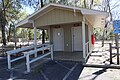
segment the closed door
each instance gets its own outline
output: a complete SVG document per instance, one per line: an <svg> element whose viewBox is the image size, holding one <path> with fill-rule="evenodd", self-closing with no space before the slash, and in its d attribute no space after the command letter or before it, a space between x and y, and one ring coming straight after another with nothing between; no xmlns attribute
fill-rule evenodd
<svg viewBox="0 0 120 80"><path fill-rule="evenodd" d="M64 34L63 36L64 32L63 34L63 28L55 28L53 31L53 39L54 51L63 51L64 49Z"/></svg>
<svg viewBox="0 0 120 80"><path fill-rule="evenodd" d="M82 27L73 27L72 30L72 47L73 51L82 51Z"/></svg>

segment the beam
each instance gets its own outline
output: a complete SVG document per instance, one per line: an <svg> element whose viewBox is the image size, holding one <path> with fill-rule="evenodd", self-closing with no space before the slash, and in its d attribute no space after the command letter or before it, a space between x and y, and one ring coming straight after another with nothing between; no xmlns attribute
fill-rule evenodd
<svg viewBox="0 0 120 80"><path fill-rule="evenodd" d="M93 34L92 30L92 26L89 22L88 26L88 30L89 34L88 32L89 38L89 51L91 54L93 47L91 37L92 33Z"/></svg>
<svg viewBox="0 0 120 80"><path fill-rule="evenodd" d="M8 69L11 69L11 61L10 63L11 58L10 54L7 55L8 65Z"/></svg>
<svg viewBox="0 0 120 80"><path fill-rule="evenodd" d="M36 32L36 28L34 24L34 20L33 22L34 32L34 47L35 45L34 49L36 50L37 42ZM36 52L35 57L37 57L37 53Z"/></svg>
<svg viewBox="0 0 120 80"><path fill-rule="evenodd" d="M85 50L85 19L83 15L82 27L82 38L83 50L83 57L85 60L86 55Z"/></svg>

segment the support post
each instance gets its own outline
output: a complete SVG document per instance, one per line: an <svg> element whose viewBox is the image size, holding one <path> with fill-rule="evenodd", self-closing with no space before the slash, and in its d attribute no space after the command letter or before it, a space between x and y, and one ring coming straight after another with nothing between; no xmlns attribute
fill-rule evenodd
<svg viewBox="0 0 120 80"><path fill-rule="evenodd" d="M117 63L119 66L119 49L118 38L118 33L116 36L117 41L116 39L116 41L117 53Z"/></svg>
<svg viewBox="0 0 120 80"><path fill-rule="evenodd" d="M85 18L83 16L82 27L82 39L83 51L83 57L85 60L86 55L85 50L86 52L85 45Z"/></svg>
<svg viewBox="0 0 120 80"><path fill-rule="evenodd" d="M44 49L45 45L43 43L42 45L42 49L43 47L42 54L44 54Z"/></svg>
<svg viewBox="0 0 120 80"><path fill-rule="evenodd" d="M26 62L27 68L27 72L30 72L30 67L29 58L29 54L27 54L26 57Z"/></svg>
<svg viewBox="0 0 120 80"><path fill-rule="evenodd" d="M34 24L34 23L33 21L34 33L34 50L36 50L37 44L36 32L36 28ZM35 57L37 57L37 53L35 53Z"/></svg>
<svg viewBox="0 0 120 80"><path fill-rule="evenodd" d="M24 37L23 35L22 38L22 47L24 44L24 39L23 41ZM24 32L22 29L22 36Z"/></svg>
<svg viewBox="0 0 120 80"><path fill-rule="evenodd" d="M89 41L88 45L89 43L88 47L90 48L88 48L90 53L91 51L91 27L89 23L88 29Z"/></svg>
<svg viewBox="0 0 120 80"><path fill-rule="evenodd" d="M89 44L89 41L86 46L87 46L86 50L87 52L87 56L89 52L88 50Z"/></svg>
<svg viewBox="0 0 120 80"><path fill-rule="evenodd" d="M109 47L110 53L110 64L112 64L112 45L113 44L109 43Z"/></svg>
<svg viewBox="0 0 120 80"><path fill-rule="evenodd" d="M44 51L44 45L43 47L42 54L46 53Z"/></svg>
<svg viewBox="0 0 120 80"><path fill-rule="evenodd" d="M52 61L53 59L53 45L50 45L51 57Z"/></svg>
<svg viewBox="0 0 120 80"><path fill-rule="evenodd" d="M51 32L50 33L51 28L49 26L48 31L48 39L51 43L51 36L50 38Z"/></svg>
<svg viewBox="0 0 120 80"><path fill-rule="evenodd" d="M10 59L11 61L10 57L11 59L10 54L7 54L8 64L8 69L11 69L11 64Z"/></svg>

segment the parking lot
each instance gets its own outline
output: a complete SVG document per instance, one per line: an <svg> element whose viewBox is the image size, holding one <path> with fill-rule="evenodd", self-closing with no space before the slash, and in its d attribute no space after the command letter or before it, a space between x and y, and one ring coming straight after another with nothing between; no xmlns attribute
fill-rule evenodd
<svg viewBox="0 0 120 80"><path fill-rule="evenodd" d="M32 71L30 73L26 74L24 72L25 69L22 69L26 67L25 66L19 67L19 69L8 70L7 68L7 64L6 60L7 62L6 58L2 58L1 56L0 63L0 80L7 80L5 79L12 80L76 80L78 79L80 74L81 74L83 67L81 63L80 62L64 61L53 61L49 60L43 63L32 69Z"/></svg>

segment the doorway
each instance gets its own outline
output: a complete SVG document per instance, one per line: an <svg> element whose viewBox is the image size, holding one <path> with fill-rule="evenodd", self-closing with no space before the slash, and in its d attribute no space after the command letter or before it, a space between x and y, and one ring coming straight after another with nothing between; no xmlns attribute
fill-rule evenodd
<svg viewBox="0 0 120 80"><path fill-rule="evenodd" d="M56 28L54 29L53 30L53 39L54 51L64 51L64 33L63 28Z"/></svg>
<svg viewBox="0 0 120 80"><path fill-rule="evenodd" d="M72 27L72 51L82 51L82 27Z"/></svg>

